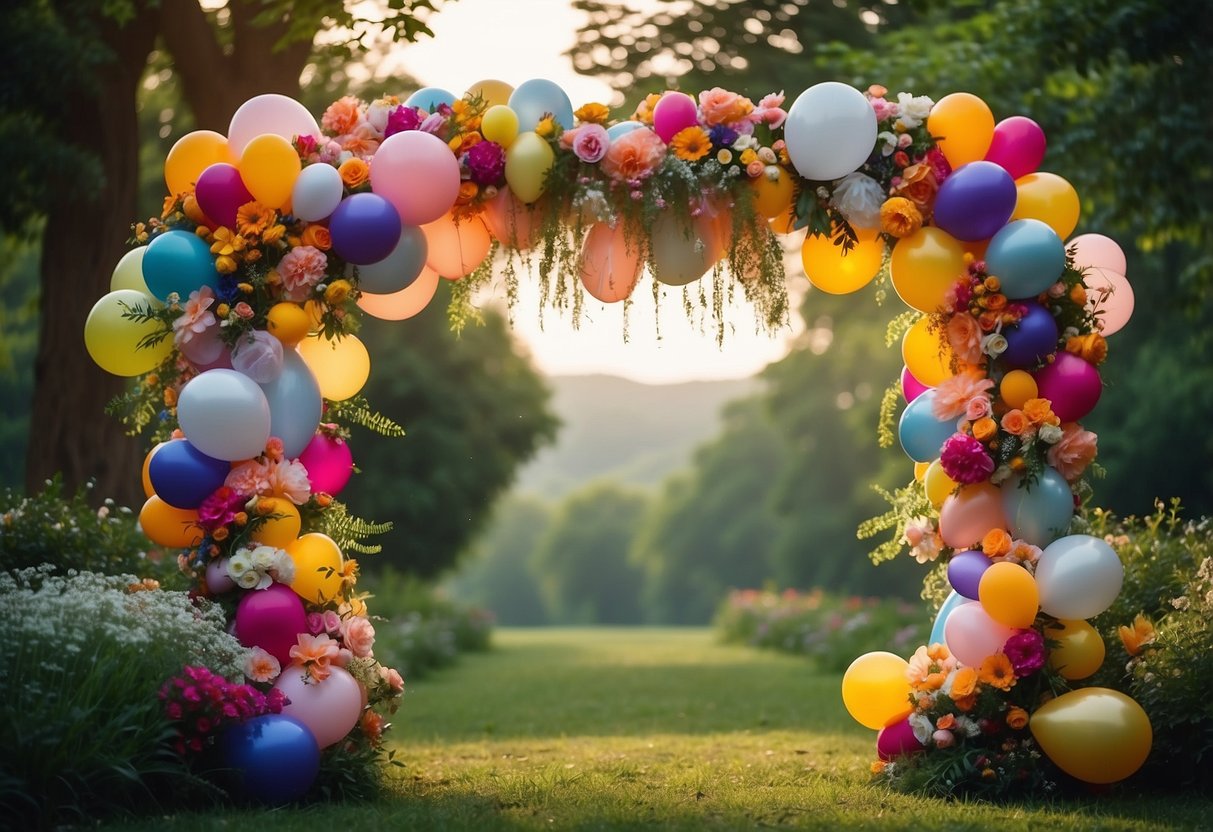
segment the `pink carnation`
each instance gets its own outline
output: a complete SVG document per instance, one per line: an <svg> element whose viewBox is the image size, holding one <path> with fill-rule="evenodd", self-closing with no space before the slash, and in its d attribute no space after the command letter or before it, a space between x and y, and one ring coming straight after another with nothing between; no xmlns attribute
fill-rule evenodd
<svg viewBox="0 0 1213 832"><path fill-rule="evenodd" d="M990 457L982 443L968 434L956 433L947 439L941 448L940 463L946 474L959 484L975 484L986 480L993 472L995 468L994 460Z"/></svg>
<svg viewBox="0 0 1213 832"><path fill-rule="evenodd" d="M956 419L965 414L971 400L977 397L988 398L988 391L994 386L994 382L976 370L967 370L942 381L935 389L935 396L932 408L934 417L941 421Z"/></svg>
<svg viewBox="0 0 1213 832"><path fill-rule="evenodd" d="M204 500L198 508L199 524L209 531L230 523L234 520L237 513L242 510L251 492L243 492L226 485L219 488Z"/></svg>
<svg viewBox="0 0 1213 832"><path fill-rule="evenodd" d="M270 490L269 470L267 465L257 460L251 460L236 466L228 474L225 480L226 487L247 496L268 494Z"/></svg>
<svg viewBox="0 0 1213 832"><path fill-rule="evenodd" d="M882 96L870 98L869 102L873 109L877 121L879 122L888 119L895 118L899 113L899 105L895 102L890 102Z"/></svg>
<svg viewBox="0 0 1213 832"><path fill-rule="evenodd" d="M1024 677L1036 672L1044 666L1046 655L1044 639L1040 633L1033 629L1026 629L1010 637L1004 645L1003 651L1011 663L1017 677Z"/></svg>
<svg viewBox="0 0 1213 832"><path fill-rule="evenodd" d="M215 297L211 288L205 285L196 291L191 293L180 315L173 321L174 341L179 349L198 338L217 325L217 320L209 308L215 303Z"/></svg>
<svg viewBox="0 0 1213 832"><path fill-rule="evenodd" d="M312 290L324 278L328 263L325 254L313 246L303 245L291 249L282 259L277 268L284 290L285 299L297 302L305 301Z"/></svg>
<svg viewBox="0 0 1213 832"><path fill-rule="evenodd" d="M752 122L766 124L772 129L777 129L783 125L787 117L787 112L782 106L785 99L783 91L769 94L763 98L749 117Z"/></svg>
<svg viewBox="0 0 1213 832"><path fill-rule="evenodd" d="M1096 457L1097 451L1097 435L1093 432L1083 429L1081 425L1072 422L1062 425L1062 438L1050 447L1047 454L1047 461L1053 467L1069 482L1077 480Z"/></svg>

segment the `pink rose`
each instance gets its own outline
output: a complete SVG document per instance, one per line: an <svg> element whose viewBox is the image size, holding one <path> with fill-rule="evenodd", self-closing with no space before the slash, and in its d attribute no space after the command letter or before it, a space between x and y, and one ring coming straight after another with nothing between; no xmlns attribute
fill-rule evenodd
<svg viewBox="0 0 1213 832"><path fill-rule="evenodd" d="M992 407L990 399L984 395L970 399L966 406L965 418L971 422L974 422L990 415L992 411Z"/></svg>
<svg viewBox="0 0 1213 832"><path fill-rule="evenodd" d="M1051 446L1047 455L1047 461L1053 467L1069 482L1077 480L1096 457L1097 451L1097 435L1093 432L1085 430L1079 424L1071 422L1062 426L1062 438Z"/></svg>
<svg viewBox="0 0 1213 832"><path fill-rule="evenodd" d="M344 644L356 657L363 658L371 656L375 637L375 631L373 626L367 618L359 616L353 616L345 620L342 625L342 639Z"/></svg>
<svg viewBox="0 0 1213 832"><path fill-rule="evenodd" d="M601 124L585 124L578 129L572 145L572 150L581 161L588 163L597 163L605 157L610 141L607 131Z"/></svg>
<svg viewBox="0 0 1213 832"><path fill-rule="evenodd" d="M318 635L325 631L324 621L323 616L319 613L313 612L306 615L306 620L309 633L313 635Z"/></svg>
<svg viewBox="0 0 1213 832"><path fill-rule="evenodd" d="M255 459L238 465L229 472L223 484L234 491L244 495L251 495L266 494L270 491L268 467Z"/></svg>
<svg viewBox="0 0 1213 832"><path fill-rule="evenodd" d="M933 733L932 738L937 748L948 748L954 744L954 736L952 732L947 730L937 730Z"/></svg>
<svg viewBox="0 0 1213 832"><path fill-rule="evenodd" d="M293 248L283 257L277 268L284 290L286 299L298 302L306 300L311 291L324 277L327 267L327 259L323 252L312 246L303 245Z"/></svg>
<svg viewBox="0 0 1213 832"><path fill-rule="evenodd" d="M730 91L717 87L699 93L699 108L704 124L711 126L732 124L747 118L754 108L752 101Z"/></svg>
<svg viewBox="0 0 1213 832"><path fill-rule="evenodd" d="M384 680L388 684L392 691L399 693L403 691L404 687L404 682L399 672L393 668L385 667L381 667L381 673Z"/></svg>

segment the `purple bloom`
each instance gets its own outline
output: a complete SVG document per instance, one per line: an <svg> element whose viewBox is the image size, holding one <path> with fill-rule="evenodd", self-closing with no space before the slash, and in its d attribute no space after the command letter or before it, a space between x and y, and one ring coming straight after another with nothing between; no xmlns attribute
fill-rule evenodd
<svg viewBox="0 0 1213 832"><path fill-rule="evenodd" d="M463 157L472 181L483 187L500 185L504 176L505 162L505 153L503 148L497 143L490 141L481 141L472 146Z"/></svg>
<svg viewBox="0 0 1213 832"><path fill-rule="evenodd" d="M1043 667L1046 656L1045 643L1042 635L1034 629L1027 629L1019 632L1008 639L1003 648L1004 653L1010 660L1017 678L1027 676L1038 671Z"/></svg>
<svg viewBox="0 0 1213 832"><path fill-rule="evenodd" d="M447 123L447 117L439 113L434 113L425 118L421 123L419 129L424 132L430 133L436 135L440 135L444 129Z"/></svg>
<svg viewBox="0 0 1213 832"><path fill-rule="evenodd" d="M709 130L709 135L714 148L730 147L737 139L739 135L738 131L727 125L720 124L713 127Z"/></svg>
<svg viewBox="0 0 1213 832"><path fill-rule="evenodd" d="M415 108L401 105L389 113L387 122L384 132L385 138L397 133L420 128L422 119L419 111Z"/></svg>
<svg viewBox="0 0 1213 832"><path fill-rule="evenodd" d="M947 439L941 448L940 463L946 474L959 484L974 484L986 480L993 472L995 468L994 460L990 457L982 443L970 435L957 432Z"/></svg>

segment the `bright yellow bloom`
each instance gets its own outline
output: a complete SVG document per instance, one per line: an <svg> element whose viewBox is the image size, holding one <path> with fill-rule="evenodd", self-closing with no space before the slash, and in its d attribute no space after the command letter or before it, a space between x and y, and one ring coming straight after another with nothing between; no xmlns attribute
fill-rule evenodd
<svg viewBox="0 0 1213 832"><path fill-rule="evenodd" d="M727 148L722 148L717 152L716 159L722 165L726 165L732 162L733 159L733 155L731 150Z"/></svg>
<svg viewBox="0 0 1213 832"><path fill-rule="evenodd" d="M339 279L332 282L326 289L324 297L326 302L331 306L335 306L344 302L349 296L353 286L346 280Z"/></svg>
<svg viewBox="0 0 1213 832"><path fill-rule="evenodd" d="M1013 667L1008 657L1002 653L997 653L986 658L979 669L979 678L981 682L1005 691L1014 686L1016 679Z"/></svg>
<svg viewBox="0 0 1213 832"><path fill-rule="evenodd" d="M922 226L923 218L917 206L908 199L901 197L891 197L883 203L880 210L881 230L898 238L906 237L914 233Z"/></svg>
<svg viewBox="0 0 1213 832"><path fill-rule="evenodd" d="M690 162L696 161L708 155L711 149L711 141L709 136L700 126L692 126L683 129L674 135L670 143L670 148L679 159Z"/></svg>
<svg viewBox="0 0 1213 832"><path fill-rule="evenodd" d="M748 148L742 152L739 158L739 160L742 165L748 166L750 163L758 160L758 153L752 148Z"/></svg>
<svg viewBox="0 0 1213 832"><path fill-rule="evenodd" d="M575 111L574 115L577 120L583 123L601 124L605 124L609 116L609 108L601 103L587 103Z"/></svg>
<svg viewBox="0 0 1213 832"><path fill-rule="evenodd" d="M237 212L237 228L240 234L254 238L258 236L273 223L276 217L276 212L272 209L255 201L241 205Z"/></svg>
<svg viewBox="0 0 1213 832"><path fill-rule="evenodd" d="M1132 626L1120 626L1118 630L1121 640L1130 656L1138 656L1145 646L1154 642L1156 635L1154 626L1144 615L1139 613L1135 618Z"/></svg>
<svg viewBox="0 0 1213 832"><path fill-rule="evenodd" d="M556 125L554 117L550 114L546 114L538 123L533 131L542 138L552 138L556 133Z"/></svg>

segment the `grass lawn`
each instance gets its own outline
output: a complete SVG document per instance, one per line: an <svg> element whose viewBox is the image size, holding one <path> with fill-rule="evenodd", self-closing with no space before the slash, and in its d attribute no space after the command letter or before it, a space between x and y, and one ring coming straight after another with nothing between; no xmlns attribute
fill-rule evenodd
<svg viewBox="0 0 1213 832"><path fill-rule="evenodd" d="M356 830L725 829L780 827L822 829L1126 830L1213 828L1213 799L1207 796L1141 798L1113 793L1083 799L1010 806L915 799L867 785L875 734L855 724L841 706L838 675L814 675L800 659L715 644L710 631L699 629L546 629L499 631L494 651L410 686L391 735L403 763L391 794L377 803L179 815L137 825L121 824L124 829Z"/></svg>

